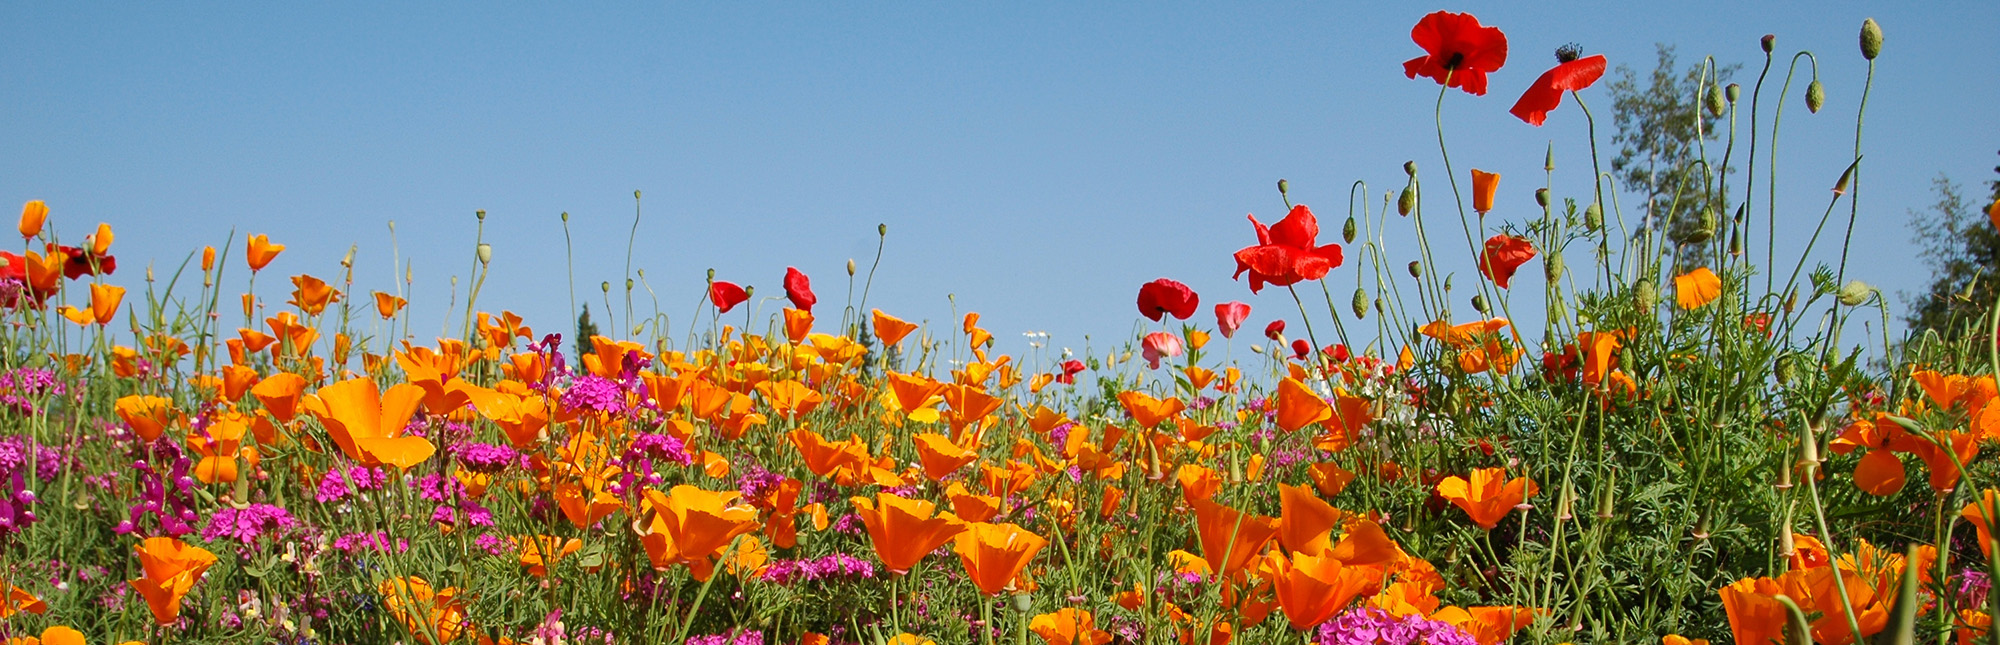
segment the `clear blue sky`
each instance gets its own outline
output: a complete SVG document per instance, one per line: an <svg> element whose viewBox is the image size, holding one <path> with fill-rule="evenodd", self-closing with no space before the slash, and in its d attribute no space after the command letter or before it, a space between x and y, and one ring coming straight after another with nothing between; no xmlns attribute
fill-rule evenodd
<svg viewBox="0 0 2000 645"><path fill-rule="evenodd" d="M1893 292L1919 288L1925 276L1908 243L1907 210L1930 203L1929 181L1941 171L1967 183L1991 180L2000 138L1992 33L2000 33L2000 8L1991 3L1558 3L1201 5L1184 3L828 4L543 4L468 3L4 4L8 36L0 41L0 200L46 199L67 240L103 220L118 228L119 283L137 287L148 261L169 273L188 251L238 233L231 279L241 285L241 234L264 233L289 246L258 286L275 303L298 272L331 278L350 244L360 244L355 291L393 290L387 221L395 220L404 256L415 255L417 334L427 339L443 324L447 281L470 265L474 209L485 209L496 262L482 304L521 312L543 331L569 327L560 212L570 212L578 294L599 303L598 282L622 279L634 188L646 192L635 254L680 335L708 270L776 297L785 266L796 265L815 278L826 319L844 302L844 263L870 259L877 223L889 224L889 244L870 304L914 320L946 321L951 293L1014 353L1025 349L1020 332L1043 329L1058 347L1126 337L1137 317L1132 299L1141 283L1165 275L1193 285L1205 305L1239 298L1255 306L1251 324L1298 316L1286 295L1230 281L1231 252L1255 241L1243 214L1284 215L1272 182L1285 177L1336 236L1350 182L1366 179L1376 195L1400 186L1402 161L1416 159L1439 196L1444 186L1431 120L1436 84L1404 79L1399 63L1420 53L1408 30L1430 9L1466 10L1507 32L1513 53L1486 96L1448 95L1444 114L1459 173L1476 166L1505 175L1496 220L1528 220L1546 145L1556 142L1558 195L1588 197L1583 115L1568 103L1538 130L1505 112L1564 42L1649 71L1656 42L1676 44L1685 62L1706 54L1746 66L1738 81L1754 81L1758 36L1777 33L1780 52L1817 51L1829 104L1819 116L1788 108L1781 207L1787 222L1808 229L1850 150L1863 67L1854 42L1861 19L1874 16L1888 33L1869 113L1857 276ZM1610 105L1602 85L1588 91L1609 157ZM1439 228L1441 250L1464 248L1454 223ZM1407 244L1389 250L1397 267L1414 255ZM1333 278L1352 281L1352 262Z"/></svg>

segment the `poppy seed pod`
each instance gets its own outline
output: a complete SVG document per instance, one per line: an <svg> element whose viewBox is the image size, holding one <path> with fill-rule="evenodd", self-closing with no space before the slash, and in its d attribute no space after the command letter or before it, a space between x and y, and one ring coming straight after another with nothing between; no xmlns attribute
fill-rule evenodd
<svg viewBox="0 0 2000 645"><path fill-rule="evenodd" d="M475 216L477 220L483 221L486 217L486 213L483 209L475 210Z"/></svg>
<svg viewBox="0 0 2000 645"><path fill-rule="evenodd" d="M709 268L706 273L706 280L709 282L713 282L715 277L715 269Z"/></svg>
<svg viewBox="0 0 2000 645"><path fill-rule="evenodd" d="M1808 84L1805 100L1806 106L1811 113L1817 113L1824 103L1825 95L1822 83L1816 79Z"/></svg>
<svg viewBox="0 0 2000 645"><path fill-rule="evenodd" d="M886 223L878 223L878 236L886 236L886 229L887 231Z"/></svg>
<svg viewBox="0 0 2000 645"><path fill-rule="evenodd" d="M1410 215L1413 211L1416 204L1416 197L1413 186L1406 186L1401 193L1398 199L1397 208L1399 215L1406 216Z"/></svg>
<svg viewBox="0 0 2000 645"><path fill-rule="evenodd" d="M1720 88L1714 85L1710 85L1704 93L1704 107L1712 117L1720 117L1726 109L1726 105Z"/></svg>
<svg viewBox="0 0 2000 645"><path fill-rule="evenodd" d="M1369 308L1365 290L1361 288L1357 288L1352 299L1352 308L1357 318L1365 318Z"/></svg>
<svg viewBox="0 0 2000 645"><path fill-rule="evenodd" d="M1345 243L1352 244L1357 235L1358 229L1356 220L1351 216L1345 220L1343 228L1343 239Z"/></svg>
<svg viewBox="0 0 2000 645"><path fill-rule="evenodd" d="M1838 292L1838 300L1843 304L1849 306L1858 306L1869 301L1876 291L1873 287L1859 280L1852 280L1841 287Z"/></svg>
<svg viewBox="0 0 2000 645"><path fill-rule="evenodd" d="M1535 200L1538 206L1546 209L1549 205L1550 194L1547 188L1538 188L1535 192Z"/></svg>
<svg viewBox="0 0 2000 645"><path fill-rule="evenodd" d="M1601 206L1597 203L1593 203L1586 208L1584 215L1584 225L1587 231L1596 231L1603 226L1603 218Z"/></svg>
<svg viewBox="0 0 2000 645"><path fill-rule="evenodd" d="M1017 592L1012 597L1014 609L1020 613L1027 613L1033 611L1033 599L1030 594L1023 592Z"/></svg>
<svg viewBox="0 0 2000 645"><path fill-rule="evenodd" d="M631 277L626 279L625 289L628 293L632 291L635 287L635 281Z"/></svg>
<svg viewBox="0 0 2000 645"><path fill-rule="evenodd" d="M476 256L482 265L489 264L492 256L492 246L488 243L479 243L476 248Z"/></svg>
<svg viewBox="0 0 2000 645"><path fill-rule="evenodd" d="M1422 264L1418 261L1411 261L1408 265L1408 273L1414 278L1421 278L1423 273Z"/></svg>
<svg viewBox="0 0 2000 645"><path fill-rule="evenodd" d="M1781 491L1790 489L1794 486L1792 468L1779 468L1779 481L1772 486Z"/></svg>
<svg viewBox="0 0 2000 645"><path fill-rule="evenodd" d="M1483 314L1489 314L1490 312L1486 299L1481 295L1476 295L1471 298L1471 303L1476 312Z"/></svg>
<svg viewBox="0 0 2000 645"><path fill-rule="evenodd" d="M1763 51L1768 54L1772 53L1774 51L1775 43L1775 34L1766 34L1761 39L1761 46Z"/></svg>
<svg viewBox="0 0 2000 645"><path fill-rule="evenodd" d="M608 294L611 289L611 285L609 281L603 281L601 284L601 289L603 293Z"/></svg>
<svg viewBox="0 0 2000 645"><path fill-rule="evenodd" d="M1883 35L1878 23L1871 18L1864 19L1859 38L1860 49L1864 58L1871 61L1878 57L1882 48Z"/></svg>
<svg viewBox="0 0 2000 645"><path fill-rule="evenodd" d="M569 220L569 214L566 212L562 212L560 215L560 220L565 223Z"/></svg>
<svg viewBox="0 0 2000 645"><path fill-rule="evenodd" d="M1285 179L1281 179L1276 183L1281 196L1288 195L1288 181Z"/></svg>
<svg viewBox="0 0 2000 645"><path fill-rule="evenodd" d="M1403 167L1407 175L1413 177L1417 172L1417 166L1413 160L1409 161L1406 161Z"/></svg>
<svg viewBox="0 0 2000 645"><path fill-rule="evenodd" d="M1732 104L1736 102L1740 99L1741 89L1740 84L1735 83L1731 83L1724 87L1724 95L1726 100Z"/></svg>

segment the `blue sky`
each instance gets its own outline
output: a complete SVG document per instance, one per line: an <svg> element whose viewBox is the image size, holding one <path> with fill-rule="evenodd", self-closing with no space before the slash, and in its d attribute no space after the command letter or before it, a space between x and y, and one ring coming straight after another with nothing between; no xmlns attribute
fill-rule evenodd
<svg viewBox="0 0 2000 645"><path fill-rule="evenodd" d="M1364 179L1374 195L1401 187L1401 163L1415 159L1438 196L1445 184L1431 120L1437 85L1403 78L1399 63L1420 53L1407 34L1419 17L1436 7L1469 12L1507 32L1513 53L1486 97L1449 94L1443 114L1458 173L1477 167L1504 175L1496 221L1528 220L1546 148L1555 145L1558 196L1588 197L1583 115L1568 103L1537 129L1505 112L1564 42L1649 71L1656 41L1677 45L1685 63L1707 54L1745 65L1737 80L1754 82L1760 35L1776 32L1780 52L1816 51L1829 102L1819 115L1788 107L1780 179L1781 245L1802 241L1850 151L1864 65L1854 46L1860 20L1873 15L1888 32L1867 120L1859 254L1850 273L1891 291L1917 289L1926 278L1908 243L1907 210L1930 204L1929 181L1942 171L1967 184L1993 178L2000 107L1990 35L2000 32L2000 8L1988 3L1691 3L1470 3L1445 6L1149 3L586 5L517 3L1 5L0 82L10 97L0 116L0 199L44 199L65 238L78 239L100 220L117 227L118 282L136 287L149 261L166 275L193 249L238 235L229 279L242 284L241 235L262 232L289 246L257 288L276 303L290 274L333 276L350 245L359 245L355 292L394 289L388 220L415 272L414 331L426 339L445 324L450 277L468 271L478 208L496 259L481 308L515 310L544 332L570 325L560 213L570 212L578 296L601 304L600 281L622 281L635 188L646 194L632 264L644 269L676 336L685 331L709 267L722 279L759 286L762 313L774 313L786 265L813 276L828 319L845 300L845 261L871 259L880 222L890 236L869 304L916 321L975 310L1011 353L1024 349L1021 331L1048 331L1056 347L1124 340L1134 328L1138 285L1164 275L1193 285L1205 305L1239 299L1253 304L1252 325L1299 315L1285 294L1230 281L1232 251L1255 242L1245 212L1273 221L1285 213L1272 184L1284 177L1336 236L1351 182ZM1600 119L1599 143L1610 156L1610 104L1602 85L1583 93ZM1463 249L1463 234L1445 217L1433 222L1440 250ZM1394 267L1415 256L1405 235L1389 245ZM1355 279L1352 264L1334 272L1335 286Z"/></svg>

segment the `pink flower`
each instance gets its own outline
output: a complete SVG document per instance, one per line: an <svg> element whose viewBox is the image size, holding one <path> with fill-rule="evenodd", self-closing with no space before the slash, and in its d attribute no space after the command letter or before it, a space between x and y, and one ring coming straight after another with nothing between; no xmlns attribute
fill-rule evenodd
<svg viewBox="0 0 2000 645"><path fill-rule="evenodd" d="M1160 365L1159 360L1164 357L1172 357L1182 355L1184 347L1179 337L1167 332L1153 332L1144 337L1142 344L1142 355L1148 362L1151 369L1158 369Z"/></svg>

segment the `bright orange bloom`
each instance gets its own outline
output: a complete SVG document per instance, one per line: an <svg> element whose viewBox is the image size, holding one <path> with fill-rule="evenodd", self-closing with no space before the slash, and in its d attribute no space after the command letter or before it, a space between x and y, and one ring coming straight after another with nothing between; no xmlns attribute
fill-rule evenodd
<svg viewBox="0 0 2000 645"><path fill-rule="evenodd" d="M216 563L216 557L208 551L170 537L151 537L134 546L134 552L140 561L143 575L127 582L145 599L158 625L169 625L179 617L182 600L209 567Z"/></svg>
<svg viewBox="0 0 2000 645"><path fill-rule="evenodd" d="M1143 428L1152 429L1163 421L1177 417L1187 406L1177 398L1157 399L1143 392L1132 390L1118 393L1118 399L1132 416L1135 422Z"/></svg>
<svg viewBox="0 0 2000 645"><path fill-rule="evenodd" d="M1719 277L1706 267L1701 267L1675 278L1676 301L1682 309L1691 310L1704 306L1720 296L1722 286Z"/></svg>
<svg viewBox="0 0 2000 645"><path fill-rule="evenodd" d="M985 522L996 516L1001 507L1002 501L1000 497L973 493L960 482L954 482L946 489L946 496L950 501L955 515L966 522Z"/></svg>
<svg viewBox="0 0 2000 645"><path fill-rule="evenodd" d="M436 591L423 577L405 576L381 582L376 589L383 599L383 603L403 626L420 642L429 642L433 633L440 642L455 642L467 627L463 601L458 598L460 591L455 586Z"/></svg>
<svg viewBox="0 0 2000 645"><path fill-rule="evenodd" d="M1508 641L1516 631L1532 623L1538 611L1530 608L1505 606L1495 607L1471 607L1465 608L1451 607L1438 611L1431 619L1451 623L1483 645L1499 645Z"/></svg>
<svg viewBox="0 0 2000 645"><path fill-rule="evenodd" d="M737 491L710 491L687 485L680 485L665 493L649 490L644 494L652 510L651 522L641 539L656 569L664 569L674 564L686 564L696 579L705 580L712 574L716 558L738 536L752 532L759 527L756 509L741 502Z"/></svg>
<svg viewBox="0 0 2000 645"><path fill-rule="evenodd" d="M797 345L804 341L810 334L815 319L809 310L786 308L783 312L786 336L790 344Z"/></svg>
<svg viewBox="0 0 2000 645"><path fill-rule="evenodd" d="M106 325L114 319L126 290L122 287L112 285L93 283L90 287L90 303L92 316L97 324Z"/></svg>
<svg viewBox="0 0 2000 645"><path fill-rule="evenodd" d="M1662 645L1709 645L1709 641L1705 639L1689 639L1678 634L1670 634L1662 637Z"/></svg>
<svg viewBox="0 0 2000 645"><path fill-rule="evenodd" d="M875 334L885 348L896 346L909 334L917 328L916 324L909 323L884 313L878 309L872 309L872 321Z"/></svg>
<svg viewBox="0 0 2000 645"><path fill-rule="evenodd" d="M1991 518L1996 514L2000 514L2000 492L1993 489L1983 491L1979 500L1968 504L1960 512L1961 517L1971 522L1976 528L1980 549L1990 557L1994 533Z"/></svg>
<svg viewBox="0 0 2000 645"><path fill-rule="evenodd" d="M978 458L978 452L954 444L948 437L934 433L923 433L912 437L924 469L925 477L933 481L941 481L947 476Z"/></svg>
<svg viewBox="0 0 2000 645"><path fill-rule="evenodd" d="M348 457L366 466L393 465L401 469L407 469L430 458L435 453L435 446L427 438L403 435L405 427L423 399L423 388L406 383L394 385L386 392L381 392L373 379L361 377L332 384L322 388L305 405L320 421L329 435Z"/></svg>
<svg viewBox="0 0 2000 645"><path fill-rule="evenodd" d="M1227 577L1242 569L1278 531L1279 522L1277 518L1253 515L1210 501L1199 500L1191 503L1195 511L1200 542L1204 558L1218 570L1219 575Z"/></svg>
<svg viewBox="0 0 2000 645"><path fill-rule="evenodd" d="M94 256L106 256L114 239L113 228L107 223L100 223L94 234L86 237L91 246L90 254Z"/></svg>
<svg viewBox="0 0 2000 645"><path fill-rule="evenodd" d="M1294 432L1308 425L1330 420L1334 414L1332 405L1302 382L1293 378L1285 378L1279 385L1277 396L1277 410L1276 421L1279 427L1288 432Z"/></svg>
<svg viewBox="0 0 2000 645"><path fill-rule="evenodd" d="M518 548L518 561L522 566L527 568L530 574L539 577L547 577L547 566L581 549L583 542L574 538L564 540L556 536L541 535L537 536L518 536L514 540Z"/></svg>
<svg viewBox="0 0 2000 645"><path fill-rule="evenodd" d="M1303 630L1312 629L1345 609L1358 598L1372 595L1380 591L1385 576L1381 570L1366 566L1350 566L1333 557L1325 557L1293 552L1290 557L1272 555L1269 559L1270 566L1265 575L1271 581L1280 607L1294 629Z"/></svg>
<svg viewBox="0 0 2000 645"><path fill-rule="evenodd" d="M407 300L401 297L376 290L373 294L379 315L385 320L391 318L407 304Z"/></svg>
<svg viewBox="0 0 2000 645"><path fill-rule="evenodd" d="M1536 483L1526 477L1507 480L1504 467L1473 470L1469 480L1456 476L1448 477L1436 486L1438 494L1466 511L1472 520L1483 528L1490 530L1527 498L1539 492Z"/></svg>
<svg viewBox="0 0 2000 645"><path fill-rule="evenodd" d="M205 246L202 254L201 267L202 271L207 272L213 270L216 257L216 249L212 246Z"/></svg>
<svg viewBox="0 0 2000 645"><path fill-rule="evenodd" d="M248 236L245 256L249 266L253 272L261 271L267 265L280 253L286 249L285 245L270 243L267 235L259 234Z"/></svg>
<svg viewBox="0 0 2000 645"><path fill-rule="evenodd" d="M793 419L809 414L823 402L823 396L811 388L796 380L759 383L756 388L773 410L783 417Z"/></svg>
<svg viewBox="0 0 2000 645"><path fill-rule="evenodd" d="M1475 168L1471 170L1473 199L1473 209L1482 216L1492 209L1500 177L1499 173L1490 173Z"/></svg>
<svg viewBox="0 0 2000 645"><path fill-rule="evenodd" d="M1313 463L1308 469L1308 475L1313 481L1320 495L1330 498L1339 495L1356 476L1353 472L1331 462Z"/></svg>
<svg viewBox="0 0 2000 645"><path fill-rule="evenodd" d="M1029 629L1049 645L1104 645L1112 640L1112 635L1102 630L1096 629L1093 615L1088 611L1069 606L1052 613L1039 614L1031 620Z"/></svg>
<svg viewBox="0 0 2000 645"><path fill-rule="evenodd" d="M23 211L19 221L18 230L25 239L31 239L40 234L48 213L48 208L42 200L33 200L25 203Z"/></svg>
<svg viewBox="0 0 2000 645"><path fill-rule="evenodd" d="M269 412L281 422L289 423L296 414L307 382L301 375L285 372L281 372L262 379L248 391L258 399Z"/></svg>
<svg viewBox="0 0 2000 645"><path fill-rule="evenodd" d="M24 589L9 584L10 591L5 599L0 601L0 619L8 618L20 612L25 612L40 615L47 611L47 603Z"/></svg>
<svg viewBox="0 0 2000 645"><path fill-rule="evenodd" d="M292 299L288 303L298 307L305 315L314 316L322 314L327 305L340 299L341 293L322 280L309 275L298 275L291 278L295 288Z"/></svg>
<svg viewBox="0 0 2000 645"><path fill-rule="evenodd" d="M857 496L850 500L864 524L877 554L889 571L898 574L906 573L925 556L964 530L964 524L951 513L937 513L935 504L927 501L907 499L892 493L878 492L874 500Z"/></svg>
<svg viewBox="0 0 2000 645"><path fill-rule="evenodd" d="M1049 545L1045 539L1014 524L972 523L956 536L954 550L960 557L969 577L982 593L991 596L1013 587L1015 579L1040 550Z"/></svg>
<svg viewBox="0 0 2000 645"><path fill-rule="evenodd" d="M1319 554L1331 545L1330 535L1333 528L1337 526L1345 514L1315 496L1305 487L1279 484L1280 499L1282 512L1277 535L1279 543L1290 551Z"/></svg>
<svg viewBox="0 0 2000 645"><path fill-rule="evenodd" d="M215 415L211 423L202 430L190 432L186 437L189 448L200 457L194 472L196 478L205 483L231 483L237 479L239 471L238 456L255 455L255 450L245 452L242 445L244 437L249 431L249 420L239 413L228 412ZM251 462L253 469L256 462L253 457Z"/></svg>
<svg viewBox="0 0 2000 645"><path fill-rule="evenodd" d="M116 413L127 423L143 442L150 443L158 439L167 427L180 424L182 417L181 413L174 408L170 398L146 395L128 395L117 400L114 405Z"/></svg>

